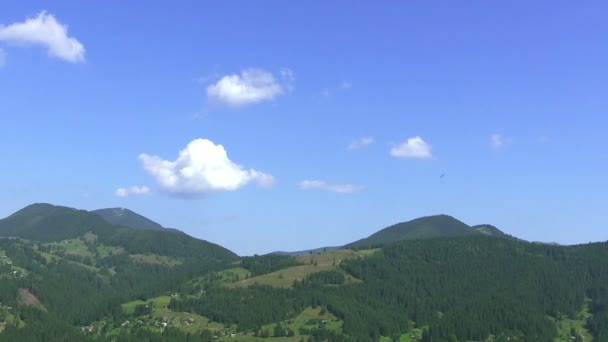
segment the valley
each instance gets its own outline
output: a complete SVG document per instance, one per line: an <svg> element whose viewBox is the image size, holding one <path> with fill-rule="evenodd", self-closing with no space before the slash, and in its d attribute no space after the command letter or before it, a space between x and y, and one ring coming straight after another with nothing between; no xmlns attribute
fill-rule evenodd
<svg viewBox="0 0 608 342"><path fill-rule="evenodd" d="M52 341L66 336L75 341L157 341L255 341L268 339L278 341L521 341L602 341L608 332L608 244L601 243L573 246L557 246L531 243L514 238L489 225L469 226L447 215L426 217L386 228L371 236L341 248L313 251L296 256L272 254L241 257L220 246L150 224L144 229L115 225L93 213L38 203L0 221L0 341L33 340L44 336ZM126 210L120 210L121 218L130 221ZM139 214L134 222L145 222Z"/></svg>

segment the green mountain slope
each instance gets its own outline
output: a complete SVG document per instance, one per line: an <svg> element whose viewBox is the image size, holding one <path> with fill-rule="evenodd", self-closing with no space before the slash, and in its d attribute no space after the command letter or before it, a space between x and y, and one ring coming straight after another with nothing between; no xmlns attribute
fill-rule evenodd
<svg viewBox="0 0 608 342"><path fill-rule="evenodd" d="M36 204L25 208L0 221L0 341L78 341L256 341L271 338L278 341L369 341L388 340L447 341L555 341L565 336L566 340L608 341L608 243L598 243L575 246L556 246L530 243L510 238L494 227L485 225L471 227L447 215L426 217L389 227L373 235L369 241L385 245L377 250L342 250L296 257L270 255L241 258L219 246L181 234L163 231L134 229L110 224L91 212L46 204Z"/></svg>
<svg viewBox="0 0 608 342"><path fill-rule="evenodd" d="M366 238L356 241L345 246L347 248L369 248L383 245L401 240L424 239L443 237L450 237L476 235L481 234L462 222L448 215L437 215L433 216L424 217L396 224L383 229L373 234Z"/></svg>
<svg viewBox="0 0 608 342"><path fill-rule="evenodd" d="M4 219L0 220L0 237L17 237L37 241L50 242L81 237L90 232L98 236L98 242L113 246L119 246L131 253L152 253L165 256L185 258L204 258L209 257L221 260L237 260L236 254L218 245L191 237L185 234L176 234L170 230L141 230L110 224L98 215L82 210L41 203L37 203L26 207Z"/></svg>
<svg viewBox="0 0 608 342"><path fill-rule="evenodd" d="M126 208L107 208L105 209L92 210L91 212L101 217L108 222L115 225L118 225L141 230L169 231L179 233L183 233L176 229L163 227L162 225Z"/></svg>
<svg viewBox="0 0 608 342"><path fill-rule="evenodd" d="M111 224L129 227L134 229L149 230L155 230L160 231L164 230L164 227L153 221L126 208L108 208L104 209L97 209L90 212L98 215Z"/></svg>
<svg viewBox="0 0 608 342"><path fill-rule="evenodd" d="M481 225L477 225L470 227L481 234L491 236L504 238L523 241L522 240L514 237L503 232L496 227L492 225L488 224L479 224Z"/></svg>
<svg viewBox="0 0 608 342"><path fill-rule="evenodd" d="M44 203L36 203L28 206L18 211L6 218L0 220L0 236L9 237L20 237L26 239L41 241L54 241L77 237L83 235L89 231L107 230L109 226L103 219L86 211L60 206L56 206Z"/></svg>

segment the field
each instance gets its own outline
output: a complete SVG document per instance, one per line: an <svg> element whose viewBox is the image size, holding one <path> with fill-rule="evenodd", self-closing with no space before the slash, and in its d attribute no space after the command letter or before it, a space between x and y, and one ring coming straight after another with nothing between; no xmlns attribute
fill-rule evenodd
<svg viewBox="0 0 608 342"><path fill-rule="evenodd" d="M572 329L574 329L575 333L583 337L583 341L587 342L589 341L593 341L593 338L589 331L585 327L585 322L587 318L592 315L589 312L589 306L590 300L587 299L584 306L578 314L574 318L566 316L562 316L555 319L559 332L559 336L557 341L573 341Z"/></svg>
<svg viewBox="0 0 608 342"><path fill-rule="evenodd" d="M157 264L161 265L174 266L178 265L182 263L182 261L171 257L158 255L154 254L133 254L128 257L139 263Z"/></svg>
<svg viewBox="0 0 608 342"><path fill-rule="evenodd" d="M91 253L83 241L79 239L68 239L58 242L48 243L44 246L48 246L57 250L64 250L66 254L70 254L77 255L84 257L93 257L93 253Z"/></svg>
<svg viewBox="0 0 608 342"><path fill-rule="evenodd" d="M111 334L117 334L133 325L140 325L148 329L160 331L163 326L171 326L187 332L194 333L202 329L206 329L217 335L219 341L234 341L235 336L240 341L260 341L265 339L257 337L252 333L237 333L236 326L227 327L220 323L212 322L204 316L183 312L174 312L167 308L171 298L170 296L161 296L145 301L138 300L126 303L122 305L128 316L132 316L137 305L148 305L151 309L151 314L129 319L129 323L123 327L115 329ZM289 329L294 331L295 335L291 337L274 337L266 338L275 341L300 341L302 336L299 332L301 328L308 329L316 328L322 325L328 330L341 331L342 323L332 314L319 307L315 308L308 307L294 319L281 324L285 330ZM272 337L276 323L263 326L261 330L267 330ZM97 326L104 323L98 321Z"/></svg>
<svg viewBox="0 0 608 342"><path fill-rule="evenodd" d="M241 333L235 333L233 337L230 333L220 337L217 341L234 341L236 337L236 341L264 341L268 340L280 342L295 342L300 341L303 337L299 332L300 328L311 329L323 326L327 329L336 331L340 331L343 323L337 319L334 315L328 312L323 312L320 307L314 308L308 307L292 321L283 323L282 325L285 330L289 329L294 331L294 336L289 337L269 337L265 338L257 337L252 333L245 334ZM262 330L266 330L272 336L276 323L262 326Z"/></svg>
<svg viewBox="0 0 608 342"><path fill-rule="evenodd" d="M123 304L123 308L128 315L132 315L137 305L149 305L152 309L152 313L145 317L138 318L143 326L147 326L153 329L159 329L164 325L161 323L166 323L166 326L172 326L188 332L193 333L205 329L218 333L226 329L222 323L210 322L208 318L195 314L180 312L174 312L167 308L171 299L171 296L161 296L145 301L138 300ZM132 324L138 324L135 320Z"/></svg>
<svg viewBox="0 0 608 342"><path fill-rule="evenodd" d="M256 284L287 288L292 286L295 280L301 281L309 275L318 272L332 270L340 270L339 266L342 260L370 256L378 250L373 249L371 250L362 250L358 251L350 250L340 250L295 257L300 262L304 265L291 267L264 275L242 280L234 283L229 286L234 287L247 287ZM345 273L346 283L360 282L361 281Z"/></svg>

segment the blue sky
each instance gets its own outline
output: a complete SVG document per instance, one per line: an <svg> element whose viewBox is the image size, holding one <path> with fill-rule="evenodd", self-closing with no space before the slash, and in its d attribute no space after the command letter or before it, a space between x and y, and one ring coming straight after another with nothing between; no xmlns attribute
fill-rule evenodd
<svg viewBox="0 0 608 342"><path fill-rule="evenodd" d="M390 224L432 214L447 213L469 224L491 223L508 233L525 239L574 244L608 239L605 215L608 208L608 158L606 137L608 102L608 6L604 1L438 2L267 1L261 2L144 2L20 1L0 9L0 152L2 171L0 182L0 216L4 217L33 202L47 202L90 210L107 207L127 207L162 224L220 244L242 255L343 244L366 236Z"/></svg>

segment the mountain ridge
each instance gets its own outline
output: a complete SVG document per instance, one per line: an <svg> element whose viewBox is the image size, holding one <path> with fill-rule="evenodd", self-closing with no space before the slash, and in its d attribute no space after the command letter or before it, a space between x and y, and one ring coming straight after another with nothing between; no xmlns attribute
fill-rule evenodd
<svg viewBox="0 0 608 342"><path fill-rule="evenodd" d="M496 237L521 240L504 233L494 226L487 224L470 226L459 220L449 215L444 214L421 217L408 221L397 223L382 229L366 237L344 245L343 248L369 248L381 246L404 240L427 239L434 238L484 235Z"/></svg>
<svg viewBox="0 0 608 342"><path fill-rule="evenodd" d="M90 212L99 216L111 224L118 225L140 230L168 231L177 233L186 234L177 229L165 227L158 223L150 219L127 208L119 207L114 207L112 208L107 208L92 210Z"/></svg>

